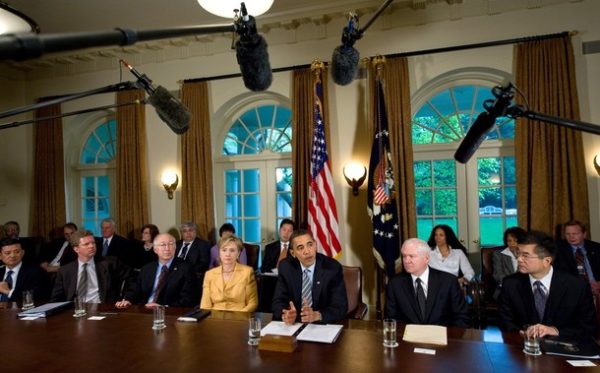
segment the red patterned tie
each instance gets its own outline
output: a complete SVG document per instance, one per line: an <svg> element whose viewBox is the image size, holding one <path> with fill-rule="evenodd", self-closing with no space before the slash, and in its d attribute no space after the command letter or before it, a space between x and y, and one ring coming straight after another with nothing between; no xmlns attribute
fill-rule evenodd
<svg viewBox="0 0 600 373"><path fill-rule="evenodd" d="M160 293L163 288L166 281L167 276L168 272L168 267L164 264L161 269L161 271L155 292L155 296L153 298L152 303L157 303Z"/></svg>

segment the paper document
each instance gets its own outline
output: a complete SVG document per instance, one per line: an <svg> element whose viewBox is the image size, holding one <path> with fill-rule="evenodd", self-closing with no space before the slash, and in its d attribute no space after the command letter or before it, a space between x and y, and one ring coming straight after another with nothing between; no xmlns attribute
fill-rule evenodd
<svg viewBox="0 0 600 373"><path fill-rule="evenodd" d="M261 331L261 336L264 336L268 334L273 335L287 336L291 336L295 334L303 324L301 323L296 323L292 325L287 325L281 321L272 321L264 327Z"/></svg>
<svg viewBox="0 0 600 373"><path fill-rule="evenodd" d="M329 324L325 325L313 324L307 324L305 328L300 332L297 338L300 341L318 342L325 343L332 343L336 340L340 333L344 325L337 325Z"/></svg>
<svg viewBox="0 0 600 373"><path fill-rule="evenodd" d="M29 310L18 313L18 317L45 317L52 314L57 312L69 306L72 302L69 301L65 302L60 302L48 303L34 308Z"/></svg>
<svg viewBox="0 0 600 373"><path fill-rule="evenodd" d="M409 324L406 325L403 337L403 341L417 343L440 345L447 346L447 330L445 326L429 325L423 325Z"/></svg>

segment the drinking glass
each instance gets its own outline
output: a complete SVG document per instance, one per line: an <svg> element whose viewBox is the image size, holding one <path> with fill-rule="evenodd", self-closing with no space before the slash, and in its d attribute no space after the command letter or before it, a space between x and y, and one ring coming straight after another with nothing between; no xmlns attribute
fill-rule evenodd
<svg viewBox="0 0 600 373"><path fill-rule="evenodd" d="M82 317L86 315L87 314L86 310L85 303L86 300L84 296L75 296L74 301L75 309L73 317Z"/></svg>
<svg viewBox="0 0 600 373"><path fill-rule="evenodd" d="M248 331L249 337L248 344L254 346L258 345L260 339L261 323L261 319L257 318L250 318L249 321L249 326Z"/></svg>
<svg viewBox="0 0 600 373"><path fill-rule="evenodd" d="M398 344L396 340L397 338L396 321L393 319L383 319L383 344L385 347L394 348L398 346Z"/></svg>
<svg viewBox="0 0 600 373"><path fill-rule="evenodd" d="M528 337L527 330L531 328L537 328L532 325L526 325L524 329L524 347L523 352L526 354L536 356L541 355L540 344L540 339L536 329L534 329L534 333L530 334L532 335Z"/></svg>
<svg viewBox="0 0 600 373"><path fill-rule="evenodd" d="M153 325L152 329L157 330L161 330L165 328L166 328L165 319L165 307L161 305L156 305L153 310Z"/></svg>
<svg viewBox="0 0 600 373"><path fill-rule="evenodd" d="M24 292L23 290L22 305L22 310L26 311L27 310L34 308L34 304L33 291L29 290L25 290Z"/></svg>

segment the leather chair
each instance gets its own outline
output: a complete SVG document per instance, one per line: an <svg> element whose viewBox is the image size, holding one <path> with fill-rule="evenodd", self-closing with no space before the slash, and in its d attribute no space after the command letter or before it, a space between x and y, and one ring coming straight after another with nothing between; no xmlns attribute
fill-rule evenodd
<svg viewBox="0 0 600 373"><path fill-rule="evenodd" d="M258 269L258 258L259 254L260 246L256 244L244 243L244 247L246 251L247 261L247 265L252 267L255 271Z"/></svg>
<svg viewBox="0 0 600 373"><path fill-rule="evenodd" d="M348 309L347 318L362 320L366 315L368 311L368 307L362 300L362 269L358 267L343 266L343 274L348 300Z"/></svg>
<svg viewBox="0 0 600 373"><path fill-rule="evenodd" d="M498 285L493 276L493 259L492 259L494 252L505 249L504 245L495 247L483 247L480 249L481 259L481 289L479 289L480 307L482 308L481 317L482 315L481 326L485 327L488 324L496 324L498 321L498 306L497 302L493 297Z"/></svg>

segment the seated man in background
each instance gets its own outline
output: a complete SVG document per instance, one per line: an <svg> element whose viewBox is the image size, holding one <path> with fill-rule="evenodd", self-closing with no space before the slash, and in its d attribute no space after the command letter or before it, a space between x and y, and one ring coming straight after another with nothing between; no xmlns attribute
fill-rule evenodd
<svg viewBox="0 0 600 373"><path fill-rule="evenodd" d="M343 275L342 266L335 260L317 252L317 243L308 231L301 229L294 232L290 238L294 257L290 257L280 263L277 283L273 300L273 319L282 320L289 325L297 321L305 323L319 322L328 323L338 322L344 319L348 310L347 297Z"/></svg>
<svg viewBox="0 0 600 373"><path fill-rule="evenodd" d="M565 239L557 242L557 247L556 256L554 264L555 268L581 277L590 283L593 294L600 294L600 243L586 239L587 234L585 225L578 221L573 220L563 224Z"/></svg>
<svg viewBox="0 0 600 373"><path fill-rule="evenodd" d="M40 266L48 273L53 273L57 272L61 265L64 265L76 259L77 257L71 246L69 241L71 234L79 228L73 223L68 223L63 226L63 238L52 241L45 246L41 254L41 262Z"/></svg>
<svg viewBox="0 0 600 373"><path fill-rule="evenodd" d="M123 299L114 305L118 308L126 308L132 304L144 304L150 308L159 305L182 307L194 307L197 294L197 281L191 265L180 258L175 258L176 239L167 233L157 235L153 242L153 250L158 256L158 261L147 264L142 268L135 284L126 291Z"/></svg>
<svg viewBox="0 0 600 373"><path fill-rule="evenodd" d="M47 299L46 285L47 280L43 271L37 266L21 262L26 251L23 250L19 241L15 239L10 238L3 240L0 244L0 258L5 265L0 268L0 301L19 302L22 300L23 291L28 290L33 291L35 300Z"/></svg>
<svg viewBox="0 0 600 373"><path fill-rule="evenodd" d="M589 284L581 278L552 268L555 251L553 240L542 232L530 232L519 242L518 265L518 273L505 277L503 283L499 304L499 312L501 323L501 328L505 331L518 331L523 329L525 325L530 325L526 331L527 335L573 337L594 337L596 330L596 315Z"/></svg>
<svg viewBox="0 0 600 373"><path fill-rule="evenodd" d="M102 303L113 304L121 298L121 291L123 284L128 282L130 277L130 268L122 263L115 257L105 257L95 258L96 252L96 242L92 232L85 230L80 230L73 233L70 239L71 245L77 255L77 259L59 269L51 295L50 302L71 301L77 296L84 297L87 303Z"/></svg>
<svg viewBox="0 0 600 373"><path fill-rule="evenodd" d="M125 237L116 234L116 222L111 218L104 218L101 223L101 237L96 239L97 252L96 257L104 257L111 256L116 258L130 266L132 266L133 257L132 256L135 251L133 243Z"/></svg>
<svg viewBox="0 0 600 373"><path fill-rule="evenodd" d="M429 267L429 261L431 250L427 242L416 238L405 240L401 248L402 261L405 271L391 279L387 287L385 314L387 318L391 318L407 324L429 324L470 328L470 319L464 295L457 280L457 276Z"/></svg>
<svg viewBox="0 0 600 373"><path fill-rule="evenodd" d="M289 219L283 219L280 224L279 231L279 240L266 245L264 252L264 256L261 267L261 273L273 272L278 266L281 261L287 257L291 250L290 242L290 238L295 229L295 225L293 221Z"/></svg>
<svg viewBox="0 0 600 373"><path fill-rule="evenodd" d="M13 239L19 241L22 249L24 250L25 254L24 258L22 260L27 263L33 263L37 264L38 260L37 256L38 254L37 250L43 241L40 237L20 237L20 224L16 221L7 221L3 226L4 238L8 238Z"/></svg>

